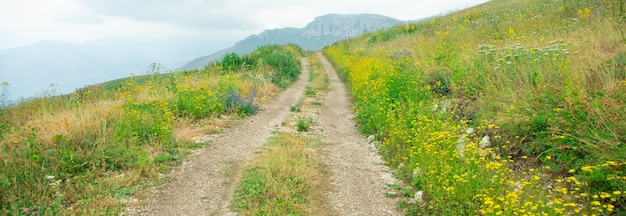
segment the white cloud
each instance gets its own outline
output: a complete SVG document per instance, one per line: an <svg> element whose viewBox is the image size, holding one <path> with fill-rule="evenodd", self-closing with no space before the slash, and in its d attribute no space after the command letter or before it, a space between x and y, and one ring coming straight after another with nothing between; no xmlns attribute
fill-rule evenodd
<svg viewBox="0 0 626 216"><path fill-rule="evenodd" d="M53 21L61 23L72 24L98 25L103 24L105 17L102 16L98 14L96 14L89 10L78 10L70 13L65 13L56 15L53 19Z"/></svg>
<svg viewBox="0 0 626 216"><path fill-rule="evenodd" d="M413 20L443 13L484 2L487 0L440 0L436 1L426 0L389 0L385 1L371 0L346 0L342 1L328 0L309 1L277 0L250 1L246 0L135 0L131 1L123 0L94 1L88 0L0 0L0 49L26 45L43 40L57 40L73 42L84 42L111 35L128 35L138 38L158 38L197 35L224 35L231 38L233 34L246 36L269 28L292 27L303 27L317 16L333 13L343 14L348 13L371 13L384 15L403 20Z"/></svg>
<svg viewBox="0 0 626 216"><path fill-rule="evenodd" d="M42 0L30 0L26 1L10 0L0 1L0 32L4 32L0 36L0 49L5 48L26 45L37 41L46 40L55 40L76 41L87 40L93 38L83 34L75 34L80 30L80 26L66 24L57 21L59 15L66 14L73 14L79 9L73 1L69 0L50 1Z"/></svg>

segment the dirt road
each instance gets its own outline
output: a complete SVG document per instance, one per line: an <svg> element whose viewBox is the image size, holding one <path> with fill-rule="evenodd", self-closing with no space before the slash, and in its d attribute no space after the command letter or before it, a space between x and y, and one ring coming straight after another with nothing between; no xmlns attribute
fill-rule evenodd
<svg viewBox="0 0 626 216"><path fill-rule="evenodd" d="M127 213L133 215L237 215L228 209L237 177L244 163L254 157L254 152L271 136L271 132L279 129L281 123L289 114L289 108L302 97L309 76L308 59L302 58L302 73L296 83L282 93L262 110L255 115L234 123L211 142L210 146L197 152L177 169L169 174L173 180L157 188L145 199L141 201L144 205L134 209L128 209ZM311 133L328 144L325 148L323 160L330 168L332 173L331 182L333 189L326 194L332 206L333 215L401 215L394 208L395 200L384 197L384 193L390 190L387 185L396 181L382 163L382 160L365 138L357 133L349 99L345 88L328 62L321 53L317 53L329 77L331 89L325 97L316 118L321 128Z"/></svg>
<svg viewBox="0 0 626 216"><path fill-rule="evenodd" d="M328 193L328 197L333 206L334 212L338 215L401 215L395 209L395 200L384 197L384 192L391 192L388 185L398 182L383 164L383 160L375 150L373 145L367 142L366 138L357 133L351 104L345 87L330 64L320 52L316 53L320 59L329 78L329 84L331 89L326 96L317 119L323 129L316 134L323 142L327 143L325 161L331 168L332 173L331 182L334 190Z"/></svg>
<svg viewBox="0 0 626 216"><path fill-rule="evenodd" d="M229 215L228 207L230 197L234 188L235 179L241 165L252 158L256 149L264 143L267 138L271 136L271 132L279 127L281 122L288 116L290 105L295 104L303 94L309 76L308 59L304 58L301 60L302 66L302 72L297 82L283 92L269 104L265 106L257 114L236 122L226 129L211 141L210 146L197 152L185 162L176 170L171 173L172 181L154 190L157 190L144 201L145 205L138 210L129 210L130 214L147 215Z"/></svg>

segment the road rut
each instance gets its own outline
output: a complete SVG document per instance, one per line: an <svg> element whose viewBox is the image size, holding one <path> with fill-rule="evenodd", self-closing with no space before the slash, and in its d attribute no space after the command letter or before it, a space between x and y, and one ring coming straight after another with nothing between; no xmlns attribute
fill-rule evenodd
<svg viewBox="0 0 626 216"><path fill-rule="evenodd" d="M301 59L302 71L297 82L283 92L269 104L253 116L235 122L212 140L209 147L199 150L178 168L170 174L172 181L159 187L143 201L144 206L137 210L129 210L129 214L146 215L230 215L228 207L234 186L235 179L240 167L253 157L255 152L281 123L289 114L289 107L297 102L302 96L309 76L308 59Z"/></svg>
<svg viewBox="0 0 626 216"><path fill-rule="evenodd" d="M389 184L393 184L398 182L387 167L383 165L383 161L372 143L368 142L366 138L359 134L357 130L351 103L346 88L339 78L336 72L325 57L318 51L318 55L329 78L330 89L321 107L320 115L316 118L322 130L318 130L315 134L319 139L328 144L323 151L327 152L324 160L332 171L331 183L334 189L327 194L335 214L340 215L402 215L395 208L395 200L384 196L385 192L394 192L389 188Z"/></svg>

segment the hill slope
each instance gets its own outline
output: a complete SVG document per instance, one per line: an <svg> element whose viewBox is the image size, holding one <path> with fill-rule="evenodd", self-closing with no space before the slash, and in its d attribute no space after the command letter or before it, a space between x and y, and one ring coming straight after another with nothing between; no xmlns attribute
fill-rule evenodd
<svg viewBox="0 0 626 216"><path fill-rule="evenodd" d="M626 207L626 105L626 12L622 1L508 0L494 0L474 8L425 21L384 30L334 45L324 50L350 84L355 103L356 117L363 132L373 134L381 143L380 149L390 163L411 187L401 191L415 201L401 203L411 215L624 215Z"/></svg>
<svg viewBox="0 0 626 216"><path fill-rule="evenodd" d="M336 41L343 39L357 36L365 32L370 32L396 25L403 22L392 18L384 16L372 14L353 14L349 15L330 14L316 18L304 28L285 28L266 30L257 35L252 35L229 48L217 52L211 55L200 57L180 67L185 70L201 68L211 62L219 60L228 53L246 54L251 52L259 46L271 44L282 45L291 43L299 46L307 50L317 50Z"/></svg>
<svg viewBox="0 0 626 216"><path fill-rule="evenodd" d="M10 84L8 91L10 100L16 100L23 97L28 98L41 95L45 91L54 91L58 93L69 93L81 87L109 80L128 76L131 71L141 75L146 71L151 63L158 63L166 68L172 69L205 52L206 47L210 47L219 41L207 41L206 37L197 37L175 38L150 41L137 40L124 37L108 37L85 43L72 43L57 41L45 41L22 47L9 49L0 51L0 81L6 81ZM51 83L57 84L53 89L49 87Z"/></svg>
<svg viewBox="0 0 626 216"><path fill-rule="evenodd" d="M300 58L306 51L294 46L266 46L244 59L250 61L247 67L233 68L225 71L223 65L216 65L200 70L136 76L80 89L71 94L38 98L0 109L0 192L0 215L38 214L47 215L119 215L124 199L144 186L159 173L174 165L191 150L209 144L193 142L215 132L226 123L223 118L236 118L251 115L258 111L258 105L267 103L283 87L293 84L300 75Z"/></svg>

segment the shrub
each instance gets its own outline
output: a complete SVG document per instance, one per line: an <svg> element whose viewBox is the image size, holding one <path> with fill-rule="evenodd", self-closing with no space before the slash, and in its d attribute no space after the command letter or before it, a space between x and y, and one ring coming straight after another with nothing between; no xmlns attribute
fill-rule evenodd
<svg viewBox="0 0 626 216"><path fill-rule="evenodd" d="M254 99L256 92L254 89L248 98L242 98L240 94L232 91L227 92L227 97L225 103L227 112L236 113L247 116L255 114L258 110L258 106L254 104Z"/></svg>
<svg viewBox="0 0 626 216"><path fill-rule="evenodd" d="M222 70L228 72L238 70L242 65L242 59L235 53L232 53L225 55L222 59L220 63Z"/></svg>
<svg viewBox="0 0 626 216"><path fill-rule="evenodd" d="M282 46L271 45L273 46L263 46L259 48L254 52L250 54L250 58L257 59L270 66L275 70L270 78L272 82L282 88L286 87L295 81L300 73L300 61L297 59L305 52L300 48L292 45Z"/></svg>

